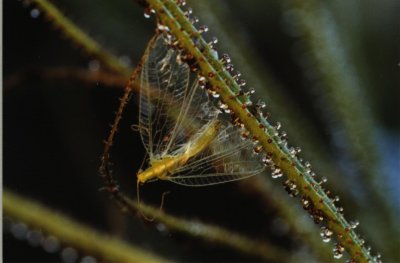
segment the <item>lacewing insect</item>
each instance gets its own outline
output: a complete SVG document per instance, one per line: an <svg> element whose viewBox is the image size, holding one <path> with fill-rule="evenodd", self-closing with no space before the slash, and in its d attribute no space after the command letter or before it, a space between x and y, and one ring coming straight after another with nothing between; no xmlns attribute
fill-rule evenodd
<svg viewBox="0 0 400 263"><path fill-rule="evenodd" d="M137 177L138 183L144 183L158 179L170 181L179 184L189 186L201 186L217 184L246 178L264 171L264 165L253 156L253 146L252 142L241 137L239 129L233 126L228 119L224 119L220 111L212 102L201 84L205 80L191 74L189 65L181 60L182 53L168 45L168 35L160 34L154 40L147 49L139 79L141 88L140 93L140 105L139 128L141 137L149 157L149 166L146 170L138 172Z"/></svg>

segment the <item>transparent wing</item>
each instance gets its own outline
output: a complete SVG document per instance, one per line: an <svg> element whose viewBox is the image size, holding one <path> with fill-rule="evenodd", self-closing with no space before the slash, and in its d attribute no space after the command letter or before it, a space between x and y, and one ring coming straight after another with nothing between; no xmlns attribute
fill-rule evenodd
<svg viewBox="0 0 400 263"><path fill-rule="evenodd" d="M197 79L191 79L190 74L190 70L187 64L180 61L179 56L179 52L169 47L165 36L160 33L156 38L146 52L147 56L142 66L140 77L141 92L140 93L140 112L139 123L141 138L149 154L150 159L154 158L158 159L175 151L182 145L201 127L206 123L213 118L213 114L209 107L208 99L204 91L198 87L198 83Z"/></svg>
<svg viewBox="0 0 400 263"><path fill-rule="evenodd" d="M265 169L264 166L253 153L253 144L248 140L242 140L238 129L227 123L226 128L222 129L218 136L212 141L209 148L197 156L191 159L183 166L172 171L172 175L166 179L178 184L189 186L204 186L218 184L243 179L260 173Z"/></svg>

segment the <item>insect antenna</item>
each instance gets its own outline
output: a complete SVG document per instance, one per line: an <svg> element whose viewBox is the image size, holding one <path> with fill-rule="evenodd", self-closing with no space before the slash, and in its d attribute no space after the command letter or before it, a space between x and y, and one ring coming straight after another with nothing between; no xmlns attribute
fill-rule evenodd
<svg viewBox="0 0 400 263"><path fill-rule="evenodd" d="M140 186L140 182L141 181L137 180L137 194L138 210L140 214L141 214L144 219L150 222L154 221L155 217L154 215L152 218L147 217L143 212L141 208L140 196L140 192L139 190Z"/></svg>

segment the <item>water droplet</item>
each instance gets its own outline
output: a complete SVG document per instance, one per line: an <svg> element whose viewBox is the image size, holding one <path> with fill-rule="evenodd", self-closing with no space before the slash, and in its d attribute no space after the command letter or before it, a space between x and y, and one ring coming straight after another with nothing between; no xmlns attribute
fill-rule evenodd
<svg viewBox="0 0 400 263"><path fill-rule="evenodd" d="M34 18L38 18L40 14L40 10L35 8L31 10L30 13L31 17Z"/></svg>
<svg viewBox="0 0 400 263"><path fill-rule="evenodd" d="M357 228L359 224L359 221L357 220L350 222L350 227L353 229Z"/></svg>
<svg viewBox="0 0 400 263"><path fill-rule="evenodd" d="M211 43L216 44L218 43L218 41L217 37L213 36L215 37L212 37Z"/></svg>
<svg viewBox="0 0 400 263"><path fill-rule="evenodd" d="M220 102L219 103L219 108L224 110L228 108L228 106L227 105Z"/></svg>
<svg viewBox="0 0 400 263"><path fill-rule="evenodd" d="M243 79L241 79L238 84L241 88L242 87L246 85L246 81Z"/></svg>
<svg viewBox="0 0 400 263"><path fill-rule="evenodd" d="M177 5L182 7L186 5L186 1L184 0L178 0L176 1Z"/></svg>
<svg viewBox="0 0 400 263"><path fill-rule="evenodd" d="M276 166L273 168L272 169L271 177L274 179L276 179L282 177L283 174L282 173L280 168Z"/></svg>
<svg viewBox="0 0 400 263"><path fill-rule="evenodd" d="M252 106L253 104L253 102L251 101L247 101L247 103L246 101L244 105L247 106L244 108L248 108Z"/></svg>
<svg viewBox="0 0 400 263"><path fill-rule="evenodd" d="M283 146L286 147L287 147L288 143L287 139L283 137L281 137L279 141L278 139L278 143Z"/></svg>
<svg viewBox="0 0 400 263"><path fill-rule="evenodd" d="M98 60L91 60L90 62L89 60L88 67L90 71L98 71L100 68L100 64Z"/></svg>
<svg viewBox="0 0 400 263"><path fill-rule="evenodd" d="M321 181L319 183L320 185L327 182L327 178L326 177L322 177ZM313 178L315 175L313 176L312 174Z"/></svg>
<svg viewBox="0 0 400 263"><path fill-rule="evenodd" d="M253 148L253 153L255 154L259 154L262 150L263 149L262 146L259 145Z"/></svg>
<svg viewBox="0 0 400 263"><path fill-rule="evenodd" d="M339 259L342 258L344 250L344 247L342 245L338 244L336 244L333 249L333 256L335 259Z"/></svg>
<svg viewBox="0 0 400 263"><path fill-rule="evenodd" d="M75 263L77 261L78 257L78 253L75 248L69 247L67 247L63 249L61 253L61 257L63 261L63 262L68 263Z"/></svg>
<svg viewBox="0 0 400 263"><path fill-rule="evenodd" d="M88 256L83 257L80 262L81 263L97 263L97 261L94 257Z"/></svg>
<svg viewBox="0 0 400 263"><path fill-rule="evenodd" d="M159 23L157 25L157 29L162 32L168 32L170 31L169 27Z"/></svg>
<svg viewBox="0 0 400 263"><path fill-rule="evenodd" d="M146 8L144 12L144 17L147 19L151 17L151 14L155 14L155 10L150 8Z"/></svg>
<svg viewBox="0 0 400 263"><path fill-rule="evenodd" d="M204 89L206 86L207 81L205 77L203 76L199 76L198 83L199 87L202 89Z"/></svg>
<svg viewBox="0 0 400 263"><path fill-rule="evenodd" d="M307 173L311 173L312 172L311 168L311 164L307 161L307 163L306 161L304 165L305 167L305 172Z"/></svg>
<svg viewBox="0 0 400 263"><path fill-rule="evenodd" d="M244 140L249 138L250 133L246 130L244 131L242 131L241 134L241 138Z"/></svg>
<svg viewBox="0 0 400 263"><path fill-rule="evenodd" d="M44 237L41 231L37 230L31 230L33 231L29 231L27 235L27 240L30 245L34 247L40 246L42 244Z"/></svg>
<svg viewBox="0 0 400 263"><path fill-rule="evenodd" d="M275 129L278 130L281 128L281 123L280 122L276 122Z"/></svg>
<svg viewBox="0 0 400 263"><path fill-rule="evenodd" d="M165 224L161 223L158 223L156 226L157 230L162 233L166 233L167 232L167 228Z"/></svg>
<svg viewBox="0 0 400 263"><path fill-rule="evenodd" d="M295 148L294 147L290 147L289 149L289 153L293 158L295 156L297 152Z"/></svg>
<svg viewBox="0 0 400 263"><path fill-rule="evenodd" d="M222 56L221 61L223 64L227 64L231 63L231 60L228 54L224 53Z"/></svg>
<svg viewBox="0 0 400 263"><path fill-rule="evenodd" d="M219 101L218 103L218 107L224 112L226 113L230 113L231 112L227 104L225 104Z"/></svg>
<svg viewBox="0 0 400 263"><path fill-rule="evenodd" d="M195 235L198 235L205 232L205 228L201 224L193 223L192 223L189 230L191 230L189 231Z"/></svg>
<svg viewBox="0 0 400 263"><path fill-rule="evenodd" d="M266 103L263 101L259 100L256 105L257 105L257 107L262 109L266 107Z"/></svg>
<svg viewBox="0 0 400 263"><path fill-rule="evenodd" d="M259 140L258 139L253 137L252 141L253 143L253 145L255 145L259 143Z"/></svg>
<svg viewBox="0 0 400 263"><path fill-rule="evenodd" d="M233 75L233 78L236 80L234 81L239 81L240 76L241 78L241 73L237 71L235 75Z"/></svg>
<svg viewBox="0 0 400 263"><path fill-rule="evenodd" d="M25 239L28 231L28 227L23 223L16 223L11 226L10 231L15 238L21 240Z"/></svg>
<svg viewBox="0 0 400 263"><path fill-rule="evenodd" d="M328 242L331 240L333 233L331 230L326 227L321 227L321 231L320 234L322 238L323 242L327 243Z"/></svg>
<svg viewBox="0 0 400 263"><path fill-rule="evenodd" d="M49 253L53 253L57 252L60 248L60 244L58 240L55 236L50 236L46 238L45 238L42 244L43 247L45 251Z"/></svg>
<svg viewBox="0 0 400 263"><path fill-rule="evenodd" d="M194 17L190 19L190 21L193 25L194 24L199 22L199 19L196 17Z"/></svg>
<svg viewBox="0 0 400 263"><path fill-rule="evenodd" d="M211 52L212 56L217 60L219 57L217 50L216 51L213 47L211 50Z"/></svg>
<svg viewBox="0 0 400 263"><path fill-rule="evenodd" d="M184 13L185 16L188 17L193 13L193 12L192 8L189 7Z"/></svg>
<svg viewBox="0 0 400 263"><path fill-rule="evenodd" d="M209 32L208 31L208 26L207 25L204 25L200 26L198 31L201 33Z"/></svg>
<svg viewBox="0 0 400 263"><path fill-rule="evenodd" d="M308 198L310 197L304 196L301 199L301 203L303 207L303 209L308 210L313 207L313 206L310 199Z"/></svg>
<svg viewBox="0 0 400 263"><path fill-rule="evenodd" d="M321 211L323 210L317 209L309 209L308 211L313 219L315 224L319 224L323 221L325 217L323 212Z"/></svg>
<svg viewBox="0 0 400 263"><path fill-rule="evenodd" d="M225 67L225 70L230 72L234 71L234 69L233 64L229 64L231 63L227 64Z"/></svg>
<svg viewBox="0 0 400 263"><path fill-rule="evenodd" d="M294 182L290 180L286 180L283 184L283 186L286 191L289 195L291 197L296 197L299 193L299 189L298 191L297 186Z"/></svg>
<svg viewBox="0 0 400 263"><path fill-rule="evenodd" d="M273 166L274 164L273 160L272 159L272 158L266 156L262 158L262 162L263 162L265 166Z"/></svg>
<svg viewBox="0 0 400 263"><path fill-rule="evenodd" d="M213 98L219 98L220 96L220 94L214 91L212 91L211 94Z"/></svg>

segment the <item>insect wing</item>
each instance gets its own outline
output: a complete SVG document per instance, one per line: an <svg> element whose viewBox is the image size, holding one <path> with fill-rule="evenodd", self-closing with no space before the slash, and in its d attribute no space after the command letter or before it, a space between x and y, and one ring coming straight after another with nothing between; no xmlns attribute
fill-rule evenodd
<svg viewBox="0 0 400 263"><path fill-rule="evenodd" d="M199 88L197 79L191 80L189 66L179 60L180 53L168 46L166 37L161 33L155 39L146 52L147 56L143 64L140 79L141 90L140 95L140 113L139 122L141 138L151 159L159 159L176 151L204 124L212 119L213 115L208 106L208 99L204 92Z"/></svg>
<svg viewBox="0 0 400 263"><path fill-rule="evenodd" d="M221 130L219 134L210 144L209 148L194 158L190 159L187 164L174 170L172 175L167 180L186 186L202 186L213 185L233 181L244 179L262 172L265 168L264 166L253 153L253 146L251 141L242 139L237 128L228 123L226 127Z"/></svg>

